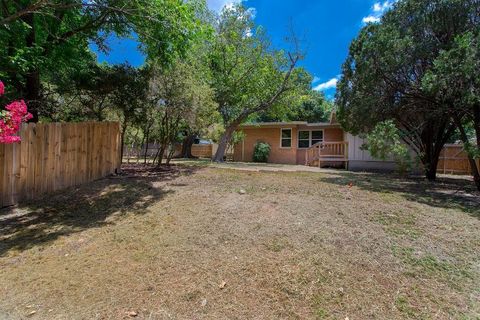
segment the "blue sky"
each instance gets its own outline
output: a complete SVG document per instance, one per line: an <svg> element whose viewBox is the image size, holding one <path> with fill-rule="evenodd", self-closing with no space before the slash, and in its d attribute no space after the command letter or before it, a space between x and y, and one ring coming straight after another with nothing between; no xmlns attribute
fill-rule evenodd
<svg viewBox="0 0 480 320"><path fill-rule="evenodd" d="M256 23L265 27L276 48L286 47L285 38L289 33L288 28L291 21L297 35L303 39L302 46L306 53L306 57L301 63L314 77L313 88L324 92L328 98L333 98L338 77L341 71L341 66L347 55L350 42L358 33L360 29L365 23L378 21L379 17L390 7L393 0L382 1L368 0L339 0L335 1L317 0L247 0L242 3L248 7L254 9ZM98 53L98 60L113 63L119 63L128 62L135 66L141 65L145 60L137 48L137 42L133 39L121 39L111 36L108 43L111 49L108 54ZM219 12L223 6L242 0L207 0L210 8ZM93 45L93 50L97 51Z"/></svg>

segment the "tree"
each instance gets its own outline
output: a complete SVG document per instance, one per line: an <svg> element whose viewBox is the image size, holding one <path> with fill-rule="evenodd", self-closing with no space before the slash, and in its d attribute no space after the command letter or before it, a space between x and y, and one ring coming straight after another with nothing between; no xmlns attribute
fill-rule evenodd
<svg viewBox="0 0 480 320"><path fill-rule="evenodd" d="M211 74L208 63L209 48L208 43L212 41L212 33L207 33L197 38L186 57L182 62L188 66L189 72L193 80L191 84L192 88L200 93L204 92L204 100L203 105L189 113L189 117L186 120L182 130L183 141L182 142L181 157L186 158L193 158L192 151L192 146L196 139L207 134L210 127L220 121L216 105L213 99L213 91L210 86L211 80ZM212 20L209 20L204 23L211 23Z"/></svg>
<svg viewBox="0 0 480 320"><path fill-rule="evenodd" d="M297 121L305 121L311 123L328 121L331 113L334 108L333 102L327 100L322 92L316 91L309 88L305 88L304 92L297 97L297 101L292 101L290 105L283 108L276 108L260 114L256 120L262 122L274 122Z"/></svg>
<svg viewBox="0 0 480 320"><path fill-rule="evenodd" d="M468 156L472 174L478 190L480 190L480 168L477 167L476 159L480 158L480 42L480 33L477 28L476 33L472 32L467 32L458 36L455 40L455 44L451 49L442 51L423 80L423 87L428 91L434 95L444 108L445 112L450 115L458 130ZM471 125L474 127L475 139L470 139L466 127Z"/></svg>
<svg viewBox="0 0 480 320"><path fill-rule="evenodd" d="M225 130L219 141L219 145L213 160L219 162L223 161L227 145L238 126L250 117L260 114L277 106L288 105L286 101L294 92L306 74L295 68L302 56L298 47L298 42L296 38L292 38L294 48L292 52L286 52L273 50L262 28L255 28L251 12L241 5L237 5L230 8L225 8L217 21L216 29L217 33L210 50L210 65L212 76L212 85L215 93L215 97Z"/></svg>
<svg viewBox="0 0 480 320"><path fill-rule="evenodd" d="M435 60L442 50L449 50L456 35L472 28L472 21L479 20L474 18L478 8L478 1L442 0L427 1L421 0L404 0L396 3L393 9L385 14L380 23L369 24L362 29L359 35L351 44L348 57L342 68L343 74L338 86L336 101L339 106L338 117L345 129L353 133L365 133L371 131L380 121L393 120L398 129L402 131L401 138L416 152L424 167L426 177L430 180L435 180L438 161L441 150L456 128L437 99L422 86L422 80L433 66Z"/></svg>
<svg viewBox="0 0 480 320"><path fill-rule="evenodd" d="M43 92L44 96L42 108L42 119L45 121L85 121L89 120L102 121L106 120L114 107L111 102L111 97L118 83L114 82L116 69L106 64L99 64L92 60L81 69L65 77L61 74L57 79L56 84L46 83L43 84Z"/></svg>
<svg viewBox="0 0 480 320"><path fill-rule="evenodd" d="M16 89L14 95L25 97L33 116L33 121L37 121L45 98L42 82L55 82L58 70L70 73L80 70L85 60L90 59L89 42L95 42L102 50L107 50L105 40L112 31L121 36L137 35L143 51L150 57L162 63L170 61L178 54L184 53L188 48L190 41L201 28L195 14L198 2L175 0L97 0L87 1L75 0L69 1L47 0L38 1L29 0L25 1L3 1L0 10L0 76Z"/></svg>
<svg viewBox="0 0 480 320"><path fill-rule="evenodd" d="M147 96L147 91L148 75L146 69L137 69L131 66L125 64L112 67L108 81L116 86L114 88L111 92L110 98L120 121L121 139L121 148L120 153L122 158L123 155L125 141L125 135L129 126L140 123L144 120L141 116L145 107Z"/></svg>
<svg viewBox="0 0 480 320"><path fill-rule="evenodd" d="M193 66L183 61L179 60L168 68L154 68L152 79L150 83L150 98L153 104L155 119L154 129L159 140L160 146L156 157L159 166L166 152L166 164L168 164L173 155L175 144L182 140L181 133L187 130L194 130L204 125L208 118L215 118L215 105L213 101L213 93L210 87L202 80L201 76Z"/></svg>

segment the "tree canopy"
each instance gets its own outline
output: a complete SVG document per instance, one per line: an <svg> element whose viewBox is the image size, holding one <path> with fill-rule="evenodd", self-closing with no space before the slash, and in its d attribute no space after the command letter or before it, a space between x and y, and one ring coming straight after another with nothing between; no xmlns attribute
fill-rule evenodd
<svg viewBox="0 0 480 320"><path fill-rule="evenodd" d="M30 1L4 1L0 11L0 78L15 89L11 95L25 98L36 121L46 98L45 83L54 84L60 79L66 78L90 65L94 58L88 47L89 43L96 43L100 49L107 51L106 39L111 32L123 36L137 35L142 49L150 59L154 59L162 63L169 63L176 55L185 53L196 34L203 31L202 26L195 11L206 4L202 1L160 0L126 0L60 1L56 0Z"/></svg>
<svg viewBox="0 0 480 320"><path fill-rule="evenodd" d="M293 37L292 42L293 46L292 51L288 52L273 49L264 29L255 25L250 11L240 4L223 10L215 26L216 30L216 36L210 49L209 61L212 77L211 84L214 90L214 95L225 130L219 142L219 147L215 156L215 161L223 161L225 149L233 133L241 123L250 118L271 110L290 105L289 100L295 98L295 93L310 86L310 76L302 68L296 68L297 63L302 57L297 39Z"/></svg>
<svg viewBox="0 0 480 320"><path fill-rule="evenodd" d="M479 2L475 0L436 0L432 1L416 0L402 0L395 3L393 9L386 13L379 23L372 23L365 26L350 47L349 54L342 68L342 77L339 82L336 101L339 106L338 117L345 129L353 133L365 133L371 131L378 123L391 119L400 130L401 137L416 153L424 166L427 179L435 179L439 154L445 143L454 132L455 126L448 114L444 112L444 105L423 83L441 53L454 47L456 37L466 32L478 29Z"/></svg>

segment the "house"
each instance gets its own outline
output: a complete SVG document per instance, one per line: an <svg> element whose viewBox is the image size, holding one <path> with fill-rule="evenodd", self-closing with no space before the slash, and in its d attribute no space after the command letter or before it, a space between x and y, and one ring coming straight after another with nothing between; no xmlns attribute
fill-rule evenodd
<svg viewBox="0 0 480 320"><path fill-rule="evenodd" d="M244 133L244 140L234 145L233 161L246 162L252 162L254 147L257 142L264 142L269 144L271 148L268 162L283 164L292 164L325 167L338 167L353 170L393 170L396 163L392 160L382 161L374 158L365 150L360 147L365 143L363 139L346 132L336 120L334 112L329 122L309 123L301 121L283 122L267 122L242 125L239 130Z"/></svg>

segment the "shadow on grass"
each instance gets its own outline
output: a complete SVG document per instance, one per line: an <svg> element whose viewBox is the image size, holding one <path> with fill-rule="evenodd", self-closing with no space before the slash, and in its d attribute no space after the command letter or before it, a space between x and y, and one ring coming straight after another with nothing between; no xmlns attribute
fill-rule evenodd
<svg viewBox="0 0 480 320"><path fill-rule="evenodd" d="M445 177L438 177L436 182L431 182L421 177L400 178L391 174L369 173L360 173L344 172L335 177L328 177L322 178L322 181L339 185L344 186L351 183L355 186L365 190L381 193L395 193L400 195L410 201L437 207L449 209L459 209L470 214L480 219L480 194L476 189L472 181L466 178L458 177L453 178Z"/></svg>
<svg viewBox="0 0 480 320"><path fill-rule="evenodd" d="M112 223L126 213L145 214L150 205L161 200L169 193L174 192L155 185L154 182L173 181L179 176L192 174L199 168L193 167L181 167L177 166L156 168L150 166L126 165L121 175L106 178L75 187L49 194L40 199L14 207L0 209L0 257L12 249L20 251L44 244L63 236L90 228L101 227Z"/></svg>

